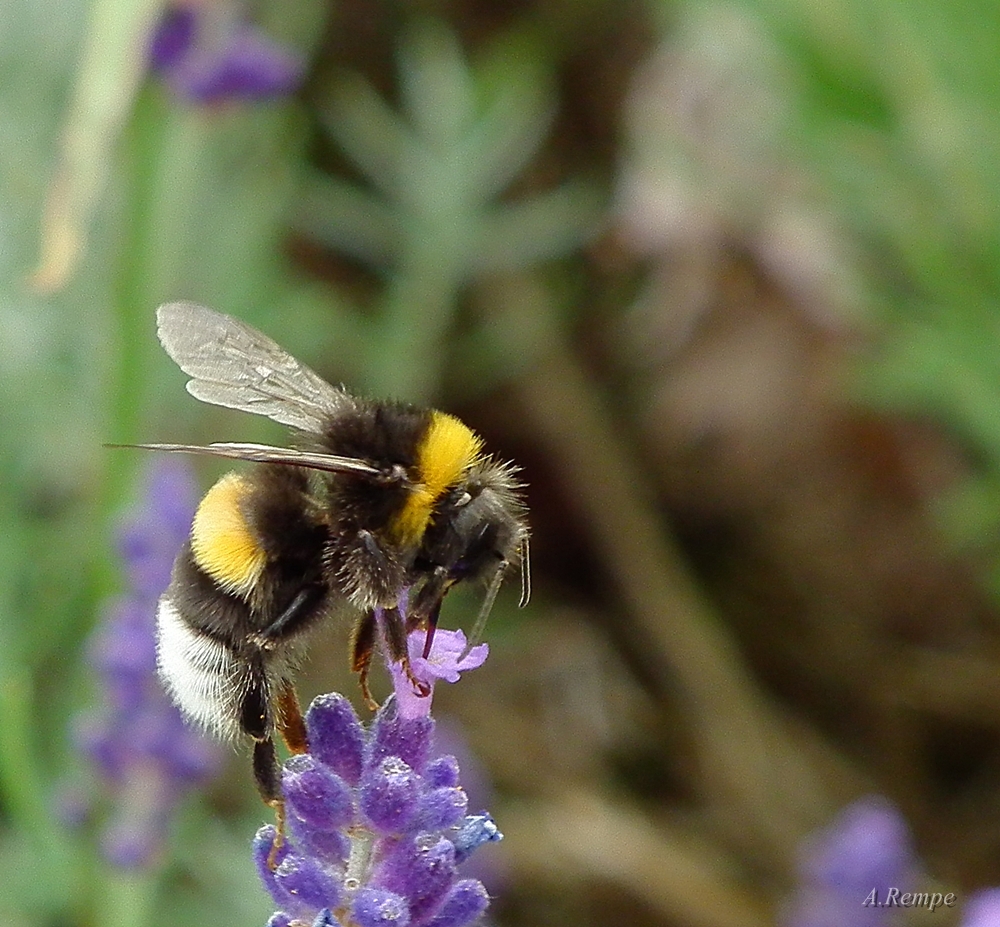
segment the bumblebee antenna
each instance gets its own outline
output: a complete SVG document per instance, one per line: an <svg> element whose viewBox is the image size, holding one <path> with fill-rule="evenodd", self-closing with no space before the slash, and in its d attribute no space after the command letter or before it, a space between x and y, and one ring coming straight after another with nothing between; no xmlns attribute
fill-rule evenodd
<svg viewBox="0 0 1000 927"><path fill-rule="evenodd" d="M483 632L494 603L502 583L506 570L509 564L505 558L500 563L487 589L486 594L469 636L467 643L457 662L461 662L468 655L472 648L481 642Z"/></svg>
<svg viewBox="0 0 1000 927"><path fill-rule="evenodd" d="M518 605L519 609L527 606L530 600L531 594L531 579L529 538L526 533L522 538L519 545L520 555L520 564L521 594Z"/></svg>

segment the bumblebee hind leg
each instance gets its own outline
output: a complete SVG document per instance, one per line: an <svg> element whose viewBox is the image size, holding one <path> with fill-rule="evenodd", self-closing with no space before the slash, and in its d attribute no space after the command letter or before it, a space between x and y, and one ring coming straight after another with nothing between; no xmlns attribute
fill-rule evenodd
<svg viewBox="0 0 1000 927"><path fill-rule="evenodd" d="M277 700L278 714L278 728L289 751L293 754L301 754L308 751L308 737L297 693L294 686L290 680L286 679L282 681Z"/></svg>
<svg viewBox="0 0 1000 927"><path fill-rule="evenodd" d="M284 841L286 816L281 786L281 771L272 735L273 724L269 707L268 686L260 656L250 661L251 669L240 707L240 727L253 739L253 771L255 783L263 801L274 810L276 821L276 836L267 860L268 867L273 870L277 864L277 855Z"/></svg>

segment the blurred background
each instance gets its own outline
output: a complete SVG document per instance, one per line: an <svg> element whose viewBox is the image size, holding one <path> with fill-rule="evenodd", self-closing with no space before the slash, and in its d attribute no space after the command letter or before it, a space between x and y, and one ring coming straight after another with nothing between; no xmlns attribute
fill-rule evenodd
<svg viewBox="0 0 1000 927"><path fill-rule="evenodd" d="M1000 880L1000 39L1000 8L990 0L300 0L296 1L3 0L0 12L0 920L5 927L263 926L273 908L253 875L248 842L267 815L255 795L246 756L197 743L166 721L145 687L152 653L143 634L196 500L222 470L103 447L117 441L286 440L278 425L196 403L155 339L153 308L164 300L193 299L252 322L335 384L454 411L524 470L531 510L534 599L518 612L516 581L501 595L487 631L491 660L434 703L478 807L489 807L507 839L479 853L494 925L721 927L974 923L966 901ZM859 889L837 910L836 887L888 864L915 874L913 890L955 892L957 905L935 911L866 911ZM358 693L346 665L347 628L336 626L313 652L302 691ZM475 589L451 596L442 623L466 628L479 603Z"/></svg>

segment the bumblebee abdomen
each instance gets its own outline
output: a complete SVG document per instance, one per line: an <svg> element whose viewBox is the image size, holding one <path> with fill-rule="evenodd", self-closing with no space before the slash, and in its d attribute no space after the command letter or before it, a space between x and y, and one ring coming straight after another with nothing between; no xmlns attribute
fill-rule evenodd
<svg viewBox="0 0 1000 927"><path fill-rule="evenodd" d="M261 542L249 525L244 511L250 490L247 479L236 473L228 473L217 481L201 501L195 516L191 533L191 552L196 565L217 583L224 591L247 597L254 590L268 562L268 555Z"/></svg>
<svg viewBox="0 0 1000 927"><path fill-rule="evenodd" d="M243 689L241 665L225 644L190 626L167 593L160 601L157 613L157 663L160 676L170 696L188 719L226 739L239 736L238 710L240 694Z"/></svg>

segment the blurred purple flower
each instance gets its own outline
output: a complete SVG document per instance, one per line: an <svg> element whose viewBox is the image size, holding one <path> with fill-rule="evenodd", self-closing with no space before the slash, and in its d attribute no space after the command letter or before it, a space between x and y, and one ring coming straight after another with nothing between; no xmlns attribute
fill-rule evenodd
<svg viewBox="0 0 1000 927"><path fill-rule="evenodd" d="M202 2L177 2L168 7L150 42L150 67L178 97L193 103L208 104L231 100L263 99L288 95L297 89L304 74L305 60L300 54L270 38L261 30L246 20L238 7L223 0L202 0Z"/></svg>
<svg viewBox="0 0 1000 927"><path fill-rule="evenodd" d="M800 866L801 887L783 922L784 927L881 927L895 923L898 909L880 907L870 900L884 901L890 888L905 892L914 890L913 882L919 870L908 826L899 811L886 799L874 795L849 805L831 825L814 835L806 842Z"/></svg>
<svg viewBox="0 0 1000 927"><path fill-rule="evenodd" d="M468 798L461 787L458 762L453 755L431 757L435 722L430 716L431 695L417 696L411 680L397 667L392 669L396 690L365 729L347 699L335 693L315 698L305 717L311 752L290 758L283 768L282 785L288 812L289 835L276 853L274 870L267 865L277 836L274 826L261 827L254 841L254 856L262 881L280 910L270 920L269 927L446 927L465 927L480 918L490 899L479 880L459 877L457 867L482 844L503 838L489 814L468 815ZM458 659L465 646L464 633L439 631L428 661L421 658L425 632L419 630L409 636L414 678L431 687L437 678L456 678L459 671L481 665L486 657L485 645L475 648L465 660ZM416 712L404 713L404 701Z"/></svg>
<svg viewBox="0 0 1000 927"><path fill-rule="evenodd" d="M175 805L187 791L212 777L221 763L221 749L187 726L163 691L156 674L155 615L158 598L169 581L173 558L187 537L198 496L190 470L179 459L156 460L148 472L141 502L118 529L118 546L129 587L125 595L110 603L90 638L89 659L101 683L102 705L75 720L74 737L77 748L89 758L112 795L113 811L103 836L103 852L112 863L129 869L149 865L157 855ZM76 800L68 817L80 821L86 816Z"/></svg>
<svg viewBox="0 0 1000 927"><path fill-rule="evenodd" d="M992 888L983 890L973 894L964 907L963 917L959 927L998 927L1000 923L1000 888Z"/></svg>
<svg viewBox="0 0 1000 927"><path fill-rule="evenodd" d="M882 797L872 796L850 804L830 826L813 835L805 844L800 867L800 888L782 920L782 927L887 927L901 923L914 903L901 900L908 894L919 893L924 909L930 911L954 906L956 893L928 892L916 884L922 873L906 821L892 803ZM983 890L973 895L965 906L959 927L1000 927L1000 888Z"/></svg>

